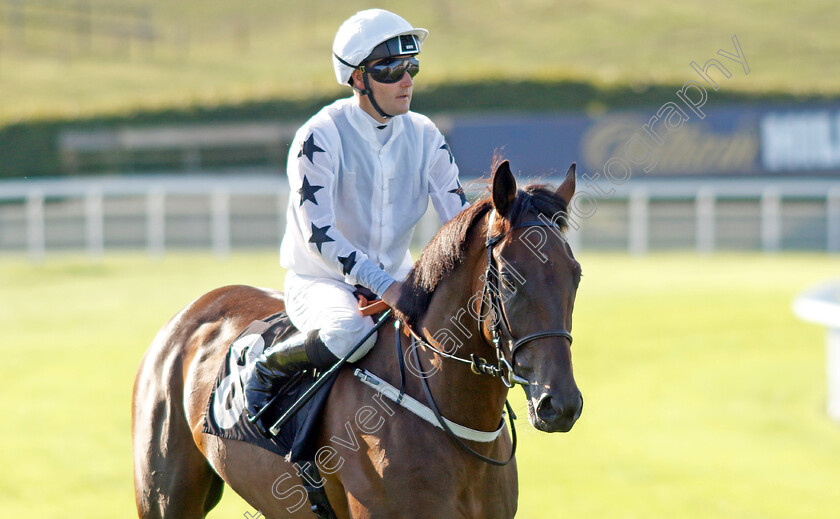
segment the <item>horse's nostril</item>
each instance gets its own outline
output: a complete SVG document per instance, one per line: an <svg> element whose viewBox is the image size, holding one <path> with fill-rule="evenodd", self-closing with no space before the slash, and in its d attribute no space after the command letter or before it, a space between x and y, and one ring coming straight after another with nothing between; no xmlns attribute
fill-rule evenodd
<svg viewBox="0 0 840 519"><path fill-rule="evenodd" d="M537 414L539 418L545 421L550 421L558 414L551 404L551 396L546 394L539 399L537 407Z"/></svg>

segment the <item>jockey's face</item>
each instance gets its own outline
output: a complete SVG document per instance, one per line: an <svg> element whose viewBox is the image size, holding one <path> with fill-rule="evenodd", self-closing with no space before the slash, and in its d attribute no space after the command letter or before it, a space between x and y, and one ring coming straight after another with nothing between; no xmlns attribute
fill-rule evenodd
<svg viewBox="0 0 840 519"><path fill-rule="evenodd" d="M414 83L412 77L406 72L400 80L394 83L381 83L369 78L368 83L376 102L385 113L393 115L400 115L409 112ZM360 106L369 114L380 122L386 122L372 106L368 96L360 96L359 101ZM364 89L364 81L360 70L355 70L352 76L357 89ZM385 60L377 60L371 63L375 64Z"/></svg>

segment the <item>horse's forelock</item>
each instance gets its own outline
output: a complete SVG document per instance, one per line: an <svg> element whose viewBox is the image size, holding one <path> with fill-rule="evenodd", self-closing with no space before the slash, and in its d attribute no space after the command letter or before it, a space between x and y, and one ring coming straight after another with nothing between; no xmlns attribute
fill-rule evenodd
<svg viewBox="0 0 840 519"><path fill-rule="evenodd" d="M520 190L507 216L508 225L515 225L523 219L526 214L536 213L535 217L543 216L548 220L560 226L564 232L567 227L567 203L552 189L548 186L540 184L531 184Z"/></svg>

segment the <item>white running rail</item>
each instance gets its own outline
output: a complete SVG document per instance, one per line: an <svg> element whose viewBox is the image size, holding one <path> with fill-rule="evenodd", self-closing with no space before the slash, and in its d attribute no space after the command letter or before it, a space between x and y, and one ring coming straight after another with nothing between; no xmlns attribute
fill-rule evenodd
<svg viewBox="0 0 840 519"><path fill-rule="evenodd" d="M828 414L835 420L840 421L840 279L818 285L800 294L793 302L792 307L794 312L799 318L808 322L820 324L826 327L826 348L827 382L828 387L827 408Z"/></svg>

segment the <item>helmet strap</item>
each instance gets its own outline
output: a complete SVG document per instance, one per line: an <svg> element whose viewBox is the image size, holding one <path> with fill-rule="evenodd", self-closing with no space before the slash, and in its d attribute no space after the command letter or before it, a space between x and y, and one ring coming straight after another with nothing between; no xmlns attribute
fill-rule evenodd
<svg viewBox="0 0 840 519"><path fill-rule="evenodd" d="M389 119L395 116L388 114L382 110L374 98L373 93L370 87L369 80L367 72L362 72L363 80L365 89L359 91L361 95L367 95L371 104L380 116L386 119Z"/></svg>

